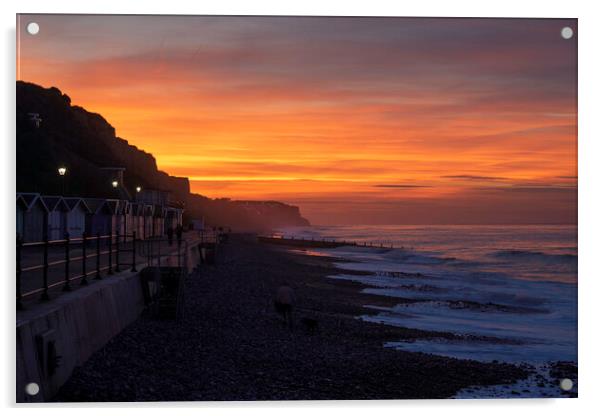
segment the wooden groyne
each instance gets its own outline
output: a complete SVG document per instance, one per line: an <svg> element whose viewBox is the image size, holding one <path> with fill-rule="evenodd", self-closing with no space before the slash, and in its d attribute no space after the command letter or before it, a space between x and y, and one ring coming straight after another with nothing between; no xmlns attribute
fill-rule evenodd
<svg viewBox="0 0 602 416"><path fill-rule="evenodd" d="M346 246L362 247L388 249L406 249L406 247L392 244L391 242L385 242L363 241L364 242L329 239L319 239L290 236L274 235L260 235L257 238L260 243L274 244L295 247L318 248L334 248Z"/></svg>
<svg viewBox="0 0 602 416"><path fill-rule="evenodd" d="M345 246L357 246L358 244L354 242L331 240L319 240L290 237L270 236L258 236L258 242L264 243L299 247L322 248L335 248Z"/></svg>

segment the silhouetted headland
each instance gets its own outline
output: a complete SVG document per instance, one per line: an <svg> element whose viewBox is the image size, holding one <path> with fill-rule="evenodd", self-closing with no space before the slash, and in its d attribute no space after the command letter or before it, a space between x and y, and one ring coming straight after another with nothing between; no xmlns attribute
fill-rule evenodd
<svg viewBox="0 0 602 416"><path fill-rule="evenodd" d="M56 88L47 88L17 80L16 91L16 105L17 137L16 144L17 192L34 192L49 195L65 194L79 197L112 198L114 190L107 184L102 168L118 166L125 168L124 187L133 195L137 187L169 190L175 200L185 204L185 218L204 218L207 224L226 225L236 230L253 231L263 231L284 226L309 225L308 221L302 217L298 207L275 201L236 201L225 198L214 199L190 192L189 178L172 176L158 169L154 155L137 148L115 134L115 130L101 115L89 112L81 107L72 105L69 97ZM57 166L68 166L68 174L65 178L66 184L58 180ZM36 122L32 123L31 113L36 115Z"/></svg>

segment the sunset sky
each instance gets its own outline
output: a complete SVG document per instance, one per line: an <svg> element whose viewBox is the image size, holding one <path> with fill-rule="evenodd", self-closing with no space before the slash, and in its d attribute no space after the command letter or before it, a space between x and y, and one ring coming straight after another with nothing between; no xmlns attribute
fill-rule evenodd
<svg viewBox="0 0 602 416"><path fill-rule="evenodd" d="M103 115L115 128L118 136L155 155L159 168L173 175L190 177L192 191L208 196L238 199L274 199L300 206L303 215L315 224L575 223L577 198L577 39L563 40L560 29L568 25L577 33L577 20L364 18L21 15L18 37L18 78L47 87L55 86L71 97L72 103ZM38 36L27 35L25 25L32 20L41 24Z"/></svg>

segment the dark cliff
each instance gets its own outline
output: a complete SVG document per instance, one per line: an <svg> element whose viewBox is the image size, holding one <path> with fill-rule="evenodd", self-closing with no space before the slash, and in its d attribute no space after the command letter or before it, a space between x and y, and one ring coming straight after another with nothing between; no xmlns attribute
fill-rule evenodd
<svg viewBox="0 0 602 416"><path fill-rule="evenodd" d="M102 197L116 197L102 167L125 167L124 185L132 195L137 185L146 188L171 190L174 201L185 203L186 217L192 218L204 217L209 224L229 226L241 230L263 230L283 226L308 224L296 207L277 202L248 202L225 199L212 199L196 194L191 194L188 178L171 176L159 170L153 155L142 150L115 135L115 130L101 115L89 112L79 106L72 106L69 97L56 88L44 88L34 84L17 81L16 112L17 135L16 146L17 192L36 192L48 194L61 194L62 185L57 174L57 166L64 165L68 167L68 173L65 177L66 194L77 196ZM38 113L42 121L38 129L30 120L29 113Z"/></svg>

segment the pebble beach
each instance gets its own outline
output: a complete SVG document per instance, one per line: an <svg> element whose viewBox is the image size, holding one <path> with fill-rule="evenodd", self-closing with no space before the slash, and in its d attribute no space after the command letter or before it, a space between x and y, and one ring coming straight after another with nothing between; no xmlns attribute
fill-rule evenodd
<svg viewBox="0 0 602 416"><path fill-rule="evenodd" d="M338 272L331 259L305 255L258 243L251 235L234 235L228 243L220 246L215 265L203 265L185 280L183 315L180 321L159 320L145 314L93 355L84 366L77 368L55 398L57 402L153 401L324 400L407 399L447 398L474 387L516 383L533 373L529 367L502 363L489 363L383 348L387 341L437 338L453 339L460 336L452 333L424 331L362 321L356 317L368 312L366 305L387 306L388 299L360 292L363 287L360 283L326 278ZM275 312L273 303L276 289L286 284L295 290L294 326L289 330ZM316 320L318 327L311 331L302 323L308 319Z"/></svg>

